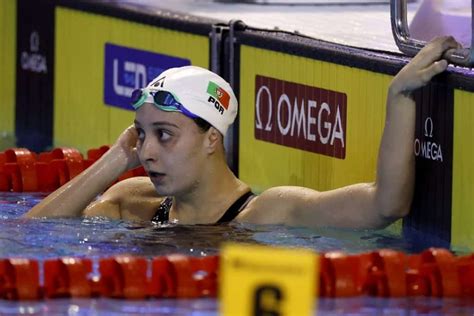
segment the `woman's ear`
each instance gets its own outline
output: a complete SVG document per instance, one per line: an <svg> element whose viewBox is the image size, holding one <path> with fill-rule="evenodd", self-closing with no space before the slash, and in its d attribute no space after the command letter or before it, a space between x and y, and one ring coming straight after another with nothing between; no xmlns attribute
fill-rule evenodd
<svg viewBox="0 0 474 316"><path fill-rule="evenodd" d="M218 130L213 127L210 127L208 131L206 133L206 149L208 153L209 154L213 154L222 143L222 136Z"/></svg>

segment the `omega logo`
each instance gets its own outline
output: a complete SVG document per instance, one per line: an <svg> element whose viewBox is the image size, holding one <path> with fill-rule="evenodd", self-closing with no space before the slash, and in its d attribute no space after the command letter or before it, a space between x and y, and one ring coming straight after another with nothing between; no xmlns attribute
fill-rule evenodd
<svg viewBox="0 0 474 316"><path fill-rule="evenodd" d="M22 51L20 56L21 68L24 70L30 71L36 73L42 73L47 74L48 70L46 56L40 53L39 54L40 41L40 37L38 32L35 29L30 35L29 42L30 52Z"/></svg>
<svg viewBox="0 0 474 316"><path fill-rule="evenodd" d="M345 93L273 78L257 75L255 81L255 109L254 134L256 139L268 142L341 159L345 159L346 143L347 97Z"/></svg>
<svg viewBox="0 0 474 316"><path fill-rule="evenodd" d="M305 140L312 141L318 141L323 144L328 144L333 145L335 141L339 142L345 148L345 138L339 106L336 106L335 113L331 113L331 107L325 102L319 104L314 100L295 97L292 103L290 98L286 93L282 93L278 98L277 109L276 108L278 131L283 136L295 136L295 131L298 138L301 134ZM255 129L263 129L268 132L272 131L273 109L273 104L271 92L267 86L261 86L257 93L256 100L256 118ZM260 114L262 92L268 94L268 112L265 128ZM285 109L289 116L284 120L282 113ZM312 115L313 111L318 113L314 116ZM334 114L333 118L329 119L331 114Z"/></svg>
<svg viewBox="0 0 474 316"><path fill-rule="evenodd" d="M438 161L443 162L442 148L441 144L439 144L432 140L433 138L434 125L433 121L431 117L426 117L424 124L424 137L430 139L427 141L416 138L414 142L414 152L417 157L421 156L422 158L434 161Z"/></svg>

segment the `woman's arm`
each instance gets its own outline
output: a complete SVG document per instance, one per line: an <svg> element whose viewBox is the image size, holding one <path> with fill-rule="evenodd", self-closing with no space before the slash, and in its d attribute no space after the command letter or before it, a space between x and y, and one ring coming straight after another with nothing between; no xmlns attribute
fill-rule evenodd
<svg viewBox="0 0 474 316"><path fill-rule="evenodd" d="M139 163L135 148L137 136L135 128L130 125L120 136L114 145L97 161L91 166L73 179L49 195L25 214L26 217L77 217L82 216L85 209L96 197L106 189L124 172L139 165Z"/></svg>
<svg viewBox="0 0 474 316"><path fill-rule="evenodd" d="M415 158L413 152L413 148L415 129L415 121L416 105L412 95L415 90L427 84L436 75L444 71L448 65L447 61L441 58L447 50L460 47L453 37L440 37L427 44L394 78L388 90L386 118L384 131L379 152L377 172L374 194L374 200L371 205L376 213L382 218L382 224L388 224L392 221L408 214L411 204L414 189L415 167Z"/></svg>
<svg viewBox="0 0 474 316"><path fill-rule="evenodd" d="M425 46L393 79L389 88L387 99L386 121L379 151L376 179L375 183L361 183L325 192L319 192L311 189L299 187L280 187L269 189L253 201L246 212L242 213L240 220L262 223L282 223L305 226L333 226L363 228L384 226L409 213L414 187L414 158L413 149L416 107L412 95L413 91L427 84L432 77L444 71L447 67L447 62L441 58L447 50L459 47L451 36L436 39ZM271 212L271 216L266 212L257 212L265 208Z"/></svg>

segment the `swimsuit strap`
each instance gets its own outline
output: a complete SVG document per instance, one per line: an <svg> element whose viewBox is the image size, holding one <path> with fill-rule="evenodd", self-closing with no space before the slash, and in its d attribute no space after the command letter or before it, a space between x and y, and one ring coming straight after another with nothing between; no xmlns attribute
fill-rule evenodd
<svg viewBox="0 0 474 316"><path fill-rule="evenodd" d="M217 224L230 222L236 218L240 213L247 205L256 195L251 191L249 191L243 195L231 205L228 209L223 215L217 222Z"/></svg>
<svg viewBox="0 0 474 316"><path fill-rule="evenodd" d="M153 222L162 223L167 223L169 220L169 214L172 204L172 198L170 197L166 197L160 204L157 211L151 221Z"/></svg>
<svg viewBox="0 0 474 316"><path fill-rule="evenodd" d="M240 213L245 207L256 195L251 191L249 191L241 196L240 198L233 203L217 222L217 224L230 222L237 217ZM172 197L166 197L161 203L157 211L151 221L159 223L167 223L169 220L169 214L172 204Z"/></svg>

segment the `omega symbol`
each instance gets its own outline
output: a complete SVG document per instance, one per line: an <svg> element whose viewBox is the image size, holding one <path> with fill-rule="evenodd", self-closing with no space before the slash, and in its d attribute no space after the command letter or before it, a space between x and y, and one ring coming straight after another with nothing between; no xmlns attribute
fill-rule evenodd
<svg viewBox="0 0 474 316"><path fill-rule="evenodd" d="M427 117L424 124L425 131L424 136L427 137L432 138L433 136L433 127L434 125L432 120L431 117Z"/></svg>
<svg viewBox="0 0 474 316"><path fill-rule="evenodd" d="M263 129L262 118L261 120L260 111L260 103L261 95L263 92L267 93L268 97L268 114L267 123L265 126L264 130L266 131L270 131L272 130L272 126L271 122L272 118L272 96L270 91L268 87L266 86L262 86L257 93L256 100L256 128L259 129Z"/></svg>
<svg viewBox="0 0 474 316"><path fill-rule="evenodd" d="M39 35L37 31L33 31L30 36L30 51L33 52L37 52L39 51L40 39Z"/></svg>

